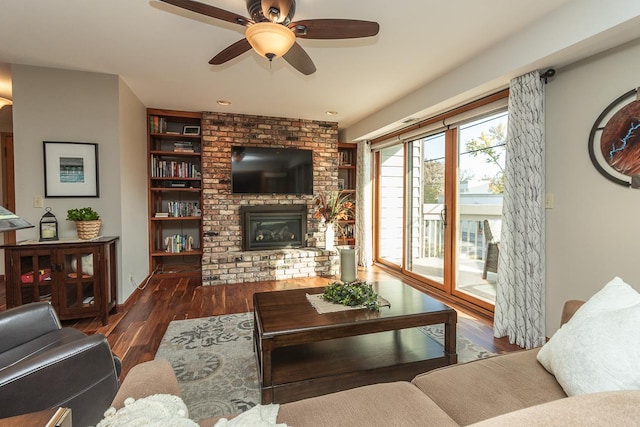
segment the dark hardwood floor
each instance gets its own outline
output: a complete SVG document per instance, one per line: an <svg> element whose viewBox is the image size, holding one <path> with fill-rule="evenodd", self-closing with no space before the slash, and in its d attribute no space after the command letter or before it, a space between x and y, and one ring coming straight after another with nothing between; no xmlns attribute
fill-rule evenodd
<svg viewBox="0 0 640 427"><path fill-rule="evenodd" d="M191 278L181 278L156 276L132 295L120 311L109 316L109 325L103 326L99 318L65 321L63 326L73 326L89 334L100 333L106 335L114 353L123 360L123 379L133 366L144 361L152 360L170 321L181 319L194 318L253 311L252 296L256 292L308 287L325 286L330 282L330 278L318 277L203 287L198 280ZM458 311L458 332L484 348L495 353L501 353L520 350L520 347L509 344L507 339L494 339L491 321L481 316L475 315L463 307L446 302ZM380 280L400 280L384 270L374 267L359 271L360 279L371 281ZM0 307L5 308L4 285L0 294Z"/></svg>

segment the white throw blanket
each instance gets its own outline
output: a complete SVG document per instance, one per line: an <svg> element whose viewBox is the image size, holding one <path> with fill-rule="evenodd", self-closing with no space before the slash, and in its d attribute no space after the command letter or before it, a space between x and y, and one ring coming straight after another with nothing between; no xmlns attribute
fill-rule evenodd
<svg viewBox="0 0 640 427"><path fill-rule="evenodd" d="M287 427L286 424L276 424L276 421L279 409L279 404L270 404L268 405L257 405L249 410L238 415L230 420L223 418L218 421L213 427Z"/></svg>
<svg viewBox="0 0 640 427"><path fill-rule="evenodd" d="M98 423L96 427L113 427L124 426L135 427L139 426L160 427L196 427L199 425L188 418L188 411L186 406L180 397L166 394L158 394L136 400L132 398L127 398L124 403L125 406L117 410L111 406L105 413L105 418Z"/></svg>

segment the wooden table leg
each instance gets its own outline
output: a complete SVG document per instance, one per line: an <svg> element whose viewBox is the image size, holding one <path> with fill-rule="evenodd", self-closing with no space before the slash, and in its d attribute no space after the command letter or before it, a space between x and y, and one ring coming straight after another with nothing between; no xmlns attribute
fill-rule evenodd
<svg viewBox="0 0 640 427"><path fill-rule="evenodd" d="M457 314L454 312L449 318L445 326L444 346L445 356L448 357L450 365L457 363L456 337Z"/></svg>

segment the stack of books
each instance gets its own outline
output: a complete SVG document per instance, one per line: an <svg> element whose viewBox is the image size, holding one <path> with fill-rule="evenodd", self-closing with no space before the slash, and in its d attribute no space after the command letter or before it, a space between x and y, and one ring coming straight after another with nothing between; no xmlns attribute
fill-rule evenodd
<svg viewBox="0 0 640 427"><path fill-rule="evenodd" d="M175 141L174 144L174 152L194 153L195 151L194 147L192 142L188 141Z"/></svg>

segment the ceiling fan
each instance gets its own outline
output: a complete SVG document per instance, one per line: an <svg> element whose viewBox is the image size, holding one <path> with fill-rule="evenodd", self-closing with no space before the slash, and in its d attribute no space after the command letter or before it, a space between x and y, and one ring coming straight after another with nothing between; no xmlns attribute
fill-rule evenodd
<svg viewBox="0 0 640 427"><path fill-rule="evenodd" d="M245 38L227 47L211 59L209 64L220 65L252 49L271 61L280 56L301 73L307 75L313 74L316 70L314 63L302 47L296 42L296 38L319 39L342 39L369 37L377 35L380 25L376 22L346 19L314 19L292 22L296 5L295 0L246 0L249 18L203 3L192 0L160 0L166 3L197 13L246 27Z"/></svg>

